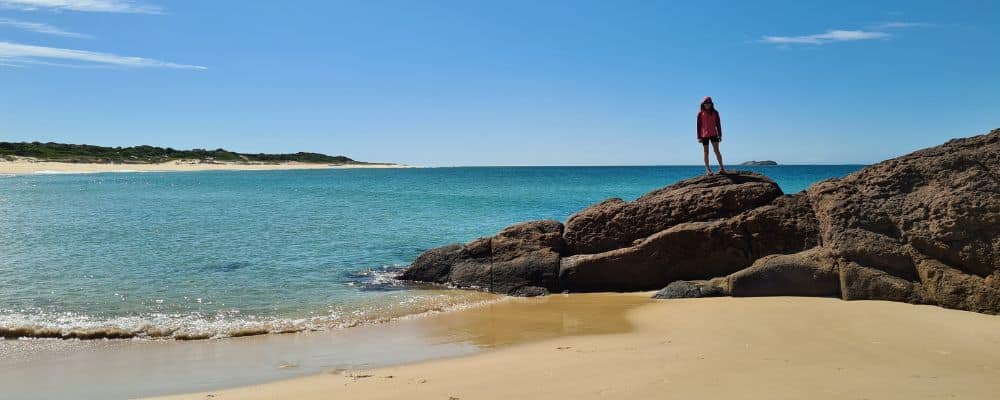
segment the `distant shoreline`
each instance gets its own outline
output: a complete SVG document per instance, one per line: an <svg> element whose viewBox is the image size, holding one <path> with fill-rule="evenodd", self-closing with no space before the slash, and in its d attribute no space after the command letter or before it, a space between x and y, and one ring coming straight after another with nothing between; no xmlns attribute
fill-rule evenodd
<svg viewBox="0 0 1000 400"><path fill-rule="evenodd" d="M397 164L356 163L334 164L321 163L287 162L268 163L260 162L205 162L198 160L176 160L159 163L81 163L40 160L26 157L20 157L12 161L0 159L0 174L12 174L16 175L33 174L67 174L117 172L184 172L207 171L253 171L276 170L325 169L373 169L396 168L414 168L410 166Z"/></svg>
<svg viewBox="0 0 1000 400"><path fill-rule="evenodd" d="M90 163L53 161L24 158L9 162L0 157L0 175L47 174L75 174L117 172L121 173L136 172L184 172L207 171L249 171L272 170L323 169L353 169L466 168L636 168L681 167L700 168L700 165L544 165L457 165L423 166L388 163L356 163L338 164L291 162L270 163L256 162L204 162L197 160L177 160L160 163ZM779 166L783 167L820 166L863 166L868 164L784 164Z"/></svg>

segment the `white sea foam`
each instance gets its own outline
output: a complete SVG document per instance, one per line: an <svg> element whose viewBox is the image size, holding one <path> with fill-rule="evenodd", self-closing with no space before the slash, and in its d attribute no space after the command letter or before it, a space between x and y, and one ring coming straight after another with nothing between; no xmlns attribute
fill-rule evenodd
<svg viewBox="0 0 1000 400"><path fill-rule="evenodd" d="M95 171L68 171L48 170L44 170L34 171L34 174L41 175L65 175L88 174L113 173L141 173L146 171L130 169L119 169L115 170Z"/></svg>
<svg viewBox="0 0 1000 400"><path fill-rule="evenodd" d="M39 175L65 175L86 174L93 174L100 173L106 171L69 171L47 170L40 170L38 171L34 171L34 174Z"/></svg>
<svg viewBox="0 0 1000 400"><path fill-rule="evenodd" d="M477 292L433 290L404 295L383 301L345 307L335 307L326 315L303 318L291 318L244 316L237 312L220 313L215 315L146 313L134 316L103 318L75 313L50 314L41 312L27 313L0 310L0 338L11 339L71 339L82 340L105 339L170 340L193 340L339 329L363 325L376 324L406 318L468 308L499 301L503 297Z"/></svg>

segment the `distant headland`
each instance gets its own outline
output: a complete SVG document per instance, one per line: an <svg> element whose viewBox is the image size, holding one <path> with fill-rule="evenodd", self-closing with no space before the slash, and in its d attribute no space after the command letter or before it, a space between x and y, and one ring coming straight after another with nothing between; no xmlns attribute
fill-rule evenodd
<svg viewBox="0 0 1000 400"><path fill-rule="evenodd" d="M126 147L110 147L79 144L28 142L0 142L0 173L47 173L157 171L242 170L301 169L334 168L395 168L404 166L399 164L363 162L341 155L332 156L320 153L304 152L281 154L253 153L240 153L219 148L214 150L199 149L181 150L146 145Z"/></svg>
<svg viewBox="0 0 1000 400"><path fill-rule="evenodd" d="M342 155L332 156L318 153L302 152L288 154L240 153L229 151L221 148L213 150L198 149L180 150L145 145L128 147L109 147L79 144L28 142L0 142L0 157L10 156L34 158L38 160L77 163L108 163L141 164L161 163L178 160L194 160L206 162L267 162L272 163L291 162L335 164L369 164L369 163L357 161Z"/></svg>
<svg viewBox="0 0 1000 400"><path fill-rule="evenodd" d="M778 163L774 161L770 160L764 160L758 161L755 160L751 161L747 161L740 164L740 165L745 166L774 166L778 165Z"/></svg>

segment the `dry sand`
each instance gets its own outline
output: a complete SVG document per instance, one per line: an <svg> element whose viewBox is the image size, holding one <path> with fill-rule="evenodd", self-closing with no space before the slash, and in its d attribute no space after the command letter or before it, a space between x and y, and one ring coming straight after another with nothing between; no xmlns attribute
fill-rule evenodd
<svg viewBox="0 0 1000 400"><path fill-rule="evenodd" d="M996 399L1000 394L1000 317L909 304L869 301L846 302L827 298L717 298L654 302L645 299L646 294L591 296L553 296L547 299L506 302L490 307L453 313L444 319L427 319L427 327L444 340L469 340L498 349L474 355L371 370L335 371L313 376L234 389L169 397L177 399L522 399L685 399L689 398L782 399Z"/></svg>
<svg viewBox="0 0 1000 400"><path fill-rule="evenodd" d="M203 163L191 160L181 160L155 164L110 164L88 163L69 163L45 161L39 161L28 158L20 158L14 161L8 161L0 159L0 174L68 173L128 172L165 172L227 170L281 170L304 169L337 169L360 168L404 168L408 166L396 164L349 164L345 165L290 162L280 163L237 163L231 162Z"/></svg>

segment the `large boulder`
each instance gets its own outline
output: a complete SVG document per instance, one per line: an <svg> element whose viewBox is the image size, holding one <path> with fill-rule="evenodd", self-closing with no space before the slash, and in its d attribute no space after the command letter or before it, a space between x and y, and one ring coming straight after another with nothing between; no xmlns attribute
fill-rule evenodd
<svg viewBox="0 0 1000 400"><path fill-rule="evenodd" d="M846 299L877 299L937 304L949 307L999 313L997 292L1000 269L1000 129L985 135L949 141L945 144L879 163L839 180L831 180L814 185L807 191L814 205L824 247L841 260L842 297Z"/></svg>
<svg viewBox="0 0 1000 400"><path fill-rule="evenodd" d="M710 297L729 295L727 283L723 278L716 278L712 280L684 281L676 281L669 284L664 288L654 294L652 298L659 299L693 298Z"/></svg>
<svg viewBox="0 0 1000 400"><path fill-rule="evenodd" d="M561 286L557 279L561 252L564 247L562 238L563 226L559 221L543 220L522 223L509 227L492 237L478 239L464 245L454 244L430 250L419 256L399 278L405 280L450 284L458 287L488 290L492 292L516 295L535 295L546 294L550 290L559 290Z"/></svg>
<svg viewBox="0 0 1000 400"><path fill-rule="evenodd" d="M733 296L786 295L837 296L847 300L884 300L928 304L987 313L1000 313L1000 156L1000 129L988 134L965 139L960 139L871 166L841 179L833 179L815 184L805 191L818 224L819 246L793 255L763 257L745 269L716 280L718 288ZM674 290L676 297L697 292ZM701 280L687 285L705 285Z"/></svg>
<svg viewBox="0 0 1000 400"><path fill-rule="evenodd" d="M656 233L632 246L600 253L568 256L561 259L560 278L566 288L577 291L627 291L656 289L676 280L705 279L728 274L749 266L757 259L766 255L792 253L816 246L819 240L817 223L812 214L807 197L800 195L778 197L768 204L725 219L682 223Z"/></svg>
<svg viewBox="0 0 1000 400"><path fill-rule="evenodd" d="M743 233L734 229L725 219L707 222L687 222L655 234L633 246L595 254L583 254L566 257L562 259L559 275L566 287L575 291L630 291L658 289L673 281L685 279L702 279L726 274L747 266L753 261L747 247L748 243Z"/></svg>
<svg viewBox="0 0 1000 400"><path fill-rule="evenodd" d="M636 241L685 222L702 221L730 217L772 202L776 198L782 195L782 191L775 182L762 175L750 172L737 171L729 174L705 175L685 180L649 193L629 203L619 199L610 199L592 206L573 215L567 220L564 238L569 252L573 254L593 254L630 246Z"/></svg>
<svg viewBox="0 0 1000 400"><path fill-rule="evenodd" d="M924 259L917 263L917 267L923 292L927 299L932 299L933 303L945 307L994 314L1000 313L1000 272L995 272L985 277L966 273L933 259Z"/></svg>
<svg viewBox="0 0 1000 400"><path fill-rule="evenodd" d="M785 255L770 255L757 260L752 266L729 275L724 281L725 294L740 297L784 295L805 296L840 296L840 280L837 269L830 261L829 255L817 247L800 253Z"/></svg>
<svg viewBox="0 0 1000 400"><path fill-rule="evenodd" d="M823 241L843 256L860 264L882 269L905 269L910 278L916 276L912 255L899 249L905 244L911 245L914 250L970 274L985 277L1000 269L1000 130L994 130L991 134L950 141L945 144L879 163L839 180L830 180L816 184L808 190L820 225ZM891 265L878 265L884 257L890 258ZM871 245L881 245L877 255L869 249Z"/></svg>
<svg viewBox="0 0 1000 400"><path fill-rule="evenodd" d="M737 230L743 232L748 242L747 247L751 261L767 255L795 253L819 245L820 241L818 222L813 214L810 199L803 192L793 195L788 195L777 198L770 204L745 212L730 219L730 224Z"/></svg>

